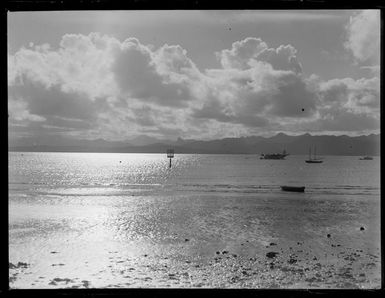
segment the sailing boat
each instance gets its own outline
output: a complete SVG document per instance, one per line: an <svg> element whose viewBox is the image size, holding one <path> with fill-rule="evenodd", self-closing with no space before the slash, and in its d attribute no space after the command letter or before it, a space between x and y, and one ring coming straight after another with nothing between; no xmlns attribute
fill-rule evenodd
<svg viewBox="0 0 385 298"><path fill-rule="evenodd" d="M316 157L316 146L314 149L314 158L311 158L311 147L309 147L309 159L304 161L307 163L321 163L324 161L320 159L318 159Z"/></svg>

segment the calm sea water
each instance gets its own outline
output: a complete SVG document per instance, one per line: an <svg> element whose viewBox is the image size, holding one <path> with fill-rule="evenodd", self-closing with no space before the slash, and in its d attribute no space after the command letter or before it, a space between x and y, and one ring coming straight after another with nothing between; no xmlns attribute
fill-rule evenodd
<svg viewBox="0 0 385 298"><path fill-rule="evenodd" d="M10 152L9 157L9 188L11 201L26 198L31 201L44 195L59 199L64 196L93 196L140 195L155 195L165 192L197 193L202 192L225 193L269 193L280 192L280 185L306 186L306 191L310 193L327 194L379 195L380 177L379 156L370 161L361 161L357 156L325 156L323 164L308 164L304 162L307 156L290 156L285 160L260 160L258 155L211 155L177 154L172 161L172 168L167 167L169 162L164 154L126 154L104 153L22 153Z"/></svg>
<svg viewBox="0 0 385 298"><path fill-rule="evenodd" d="M260 160L258 155L210 155L176 154L170 170L166 154L60 153L31 153L9 152L9 254L11 264L27 263L29 267L13 269L11 287L20 288L74 287L157 286L192 286L191 280L196 281L197 285L225 287L232 283L233 273L226 266L213 268L211 261L217 250L228 250L241 255L249 262L249 258L258 254L265 258L265 246L274 241L284 249L301 241L309 246L305 251L324 259L323 271L334 270L334 264L339 268L346 268L345 258L337 258L325 235L331 232L345 250L340 253L348 253L347 246L365 252L357 269L357 277L372 255L379 255L380 234L379 229L380 160L362 161L353 156L324 156L323 164L305 164L306 156L288 156L286 160ZM352 277L341 277L337 271L329 278L331 286L348 279L351 284L363 284ZM305 193L281 192L280 185L306 186ZM366 286L371 287L379 285L379 272L374 270L373 277L367 277ZM292 275L281 272L294 288L302 285ZM273 279L268 277L265 282L256 279L248 286L269 286ZM169 280L169 272L180 274L181 280ZM265 271L263 262L251 266ZM366 226L365 234L360 231L360 226ZM304 266L313 266L310 258ZM182 279L189 274L191 279Z"/></svg>

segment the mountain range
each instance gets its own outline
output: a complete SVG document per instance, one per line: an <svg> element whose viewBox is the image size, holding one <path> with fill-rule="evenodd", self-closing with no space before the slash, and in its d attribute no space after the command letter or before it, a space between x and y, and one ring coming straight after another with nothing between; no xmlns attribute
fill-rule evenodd
<svg viewBox="0 0 385 298"><path fill-rule="evenodd" d="M380 134L374 134L351 137L346 135L335 136L333 135L314 135L306 134L295 136L291 136L283 133L270 137L253 136L234 138L227 138L207 141L201 140L185 139L179 138L175 141L169 140L162 140L145 136L141 136L126 142L114 141L107 141L103 139L87 140L78 140L57 136L34 139L29 138L13 139L9 138L9 151L34 152L106 152L129 153L165 153L167 149L172 148L175 150L175 154L180 153L215 154L247 154L280 153L285 149L289 154L293 155L308 154L310 148L316 146L318 155L380 155Z"/></svg>

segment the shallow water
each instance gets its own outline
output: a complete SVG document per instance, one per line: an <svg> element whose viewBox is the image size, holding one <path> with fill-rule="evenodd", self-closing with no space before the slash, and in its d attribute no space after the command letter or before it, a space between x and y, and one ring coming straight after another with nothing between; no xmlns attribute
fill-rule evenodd
<svg viewBox="0 0 385 298"><path fill-rule="evenodd" d="M335 288L375 288L380 286L380 251L379 160L361 161L356 157L326 157L322 165L305 164L305 156L290 156L284 161L261 160L255 155L176 155L171 169L168 168L168 159L162 154L35 153L9 153L9 177L10 287L16 288L97 287L170 287ZM279 185L306 185L306 193L291 193L281 192ZM267 252L278 252L274 258L267 257Z"/></svg>

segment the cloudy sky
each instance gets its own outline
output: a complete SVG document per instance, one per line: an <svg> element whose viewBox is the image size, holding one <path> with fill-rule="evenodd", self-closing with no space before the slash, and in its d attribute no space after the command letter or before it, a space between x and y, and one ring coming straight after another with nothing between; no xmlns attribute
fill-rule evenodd
<svg viewBox="0 0 385 298"><path fill-rule="evenodd" d="M294 134L309 132L313 134L359 135L379 132L379 112L380 11L335 10L303 11L137 11L51 12L12 12L8 14L8 92L9 136L15 138L57 135L85 139L127 140L140 135L171 139L182 138L208 139L254 135L270 136L279 132Z"/></svg>

